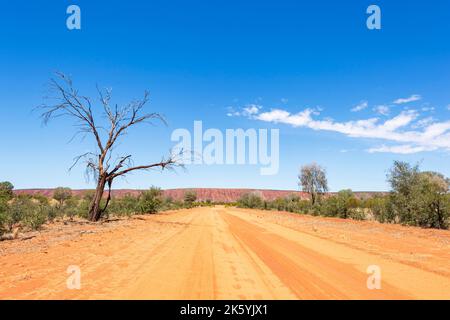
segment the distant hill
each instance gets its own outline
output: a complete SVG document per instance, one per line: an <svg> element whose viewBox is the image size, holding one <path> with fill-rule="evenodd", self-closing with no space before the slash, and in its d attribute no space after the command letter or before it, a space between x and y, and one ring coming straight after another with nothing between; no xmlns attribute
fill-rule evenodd
<svg viewBox="0 0 450 320"><path fill-rule="evenodd" d="M254 189L215 188L194 188L190 189L167 189L162 191L165 197L170 197L174 200L182 200L186 191L189 190L194 190L197 194L197 199L200 201L210 200L216 202L233 202L238 200L243 195L247 193L256 192L260 194L265 199L270 201L278 198L282 198L294 194L305 200L310 198L308 194L300 191L290 190L276 190ZM13 191L17 194L32 194L30 195L40 194L50 198L53 194L53 189L23 189ZM142 190L132 189L117 189L112 191L113 197L121 197L128 194L136 196L139 195ZM367 198L379 194L387 194L384 192L355 192L355 195L359 198ZM72 190L73 194L76 195L81 196L89 190L84 189L82 190Z"/></svg>

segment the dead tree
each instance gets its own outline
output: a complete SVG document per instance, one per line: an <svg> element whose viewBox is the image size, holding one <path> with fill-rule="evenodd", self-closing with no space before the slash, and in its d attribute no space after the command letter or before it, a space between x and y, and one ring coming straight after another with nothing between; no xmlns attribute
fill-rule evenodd
<svg viewBox="0 0 450 320"><path fill-rule="evenodd" d="M111 90L97 88L101 107L96 111L90 98L79 94L73 86L72 80L67 76L61 73L56 73L57 77L50 80L50 90L52 94L47 100L55 103L46 103L38 108L43 109L42 116L43 121L46 125L51 119L65 116L73 119L79 129L74 136L81 134L89 135L95 140L96 151L83 154L76 157L71 169L81 160L85 161L87 173L94 176L97 183L96 190L89 209L89 221L99 221L109 204L111 197L111 190L113 182L117 177L122 177L131 172L139 170L160 169L172 169L176 166L180 166L180 153L176 155L170 154L168 158L163 158L157 163L134 166L131 161L132 155L124 155L115 157L116 160L112 160L114 147L117 143L127 132L129 128L137 124L150 123L154 120L165 123L164 118L158 113L145 113L144 108L150 97L146 90L142 99L133 101L125 106L111 105ZM101 126L96 123L96 112L100 113L106 118L107 126ZM104 195L106 186L108 190L105 205L101 206L101 201Z"/></svg>

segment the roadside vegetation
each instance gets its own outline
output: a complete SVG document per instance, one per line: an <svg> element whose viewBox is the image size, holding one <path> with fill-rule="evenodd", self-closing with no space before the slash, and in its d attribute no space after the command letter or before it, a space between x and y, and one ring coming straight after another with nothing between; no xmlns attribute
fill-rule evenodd
<svg viewBox="0 0 450 320"><path fill-rule="evenodd" d="M306 165L301 168L299 176L299 184L302 190L309 194L309 199L303 199L296 194L270 201L264 199L260 192L245 193L236 203L228 203L224 205L245 208L282 211L319 216L361 220L374 220L384 223L395 223L427 228L448 229L450 222L450 197L449 190L450 180L438 172L420 171L419 166L396 161L386 175L392 191L384 193L376 193L372 196L358 197L350 189L342 190L336 193L329 193L325 169L316 164ZM20 231L38 230L46 223L58 220L68 222L75 220L91 220L89 213L96 191L86 191L83 195L75 194L71 189L61 187L54 189L52 198L37 194L14 194L11 182L1 182L0 187L0 240L14 239ZM176 200L165 196L160 188L152 187L136 196L129 194L118 197L102 197L100 205L105 208L102 221L114 217L130 217L137 214L153 214L163 211L214 205L223 203L215 203L210 200L198 201L195 190L185 190L182 200Z"/></svg>
<svg viewBox="0 0 450 320"><path fill-rule="evenodd" d="M1 182L0 187L0 240L10 240L16 237L18 230L23 231L39 230L46 223L50 223L56 220L68 222L76 220L89 220L89 210L95 191L87 191L82 195L74 195L71 189L60 187L55 189L51 198L38 194L33 195L29 194L13 195L13 185L9 182ZM129 217L139 214L153 214L163 211L174 210L199 206L210 206L214 204L210 201L196 202L197 197L195 191L189 190L185 192L183 201L178 201L168 197L164 197L161 188L152 187L148 190L143 191L137 196L128 194L120 197L113 197L102 219L106 220L112 217ZM102 199L102 206L107 199Z"/></svg>
<svg viewBox="0 0 450 320"><path fill-rule="evenodd" d="M307 192L310 196L309 200L302 199L294 194L285 198L280 198L273 201L265 201L260 193L255 192L243 195L238 201L236 205L243 208L252 208L283 211L329 217L335 217L347 219L366 220L374 220L384 223L396 223L427 228L448 229L450 222L450 197L449 190L450 180L440 173L434 172L420 171L418 164L414 166L404 162L395 161L387 175L387 180L391 187L391 191L385 194L379 193L374 196L359 199L350 189L340 191L336 193L327 193L328 188L325 169L316 164L305 165L300 169L299 184L303 191Z"/></svg>

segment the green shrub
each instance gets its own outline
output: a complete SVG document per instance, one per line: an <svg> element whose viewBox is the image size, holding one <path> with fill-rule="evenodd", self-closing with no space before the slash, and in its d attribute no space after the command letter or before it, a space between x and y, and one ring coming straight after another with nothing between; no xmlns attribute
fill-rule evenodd
<svg viewBox="0 0 450 320"><path fill-rule="evenodd" d="M310 205L309 201L304 201L300 199L301 198L294 194L291 194L284 199L286 204L285 205L285 210L289 212L295 212L299 213L303 211L305 208L305 206L309 207Z"/></svg>
<svg viewBox="0 0 450 320"><path fill-rule="evenodd" d="M390 223L395 222L395 217L392 209L390 203L390 196L378 196L367 199L365 204L372 214L374 219L382 223Z"/></svg>
<svg viewBox="0 0 450 320"><path fill-rule="evenodd" d="M175 201L172 197L165 197L162 199L162 203L160 207L160 211L175 210L180 209L185 207L185 205L183 201L178 201L180 200Z"/></svg>
<svg viewBox="0 0 450 320"><path fill-rule="evenodd" d="M8 205L5 222L7 230L10 231L12 230L13 226L24 220L27 213L32 211L33 206L33 202L30 197L21 196L16 198Z"/></svg>
<svg viewBox="0 0 450 320"><path fill-rule="evenodd" d="M114 215L121 216L130 216L140 211L139 203L139 199L136 197L129 194L127 194L120 198L113 198L108 208L109 212L110 212Z"/></svg>
<svg viewBox="0 0 450 320"><path fill-rule="evenodd" d="M197 195L195 191L193 190L186 190L184 194L184 202L186 207L189 208L190 208L194 206L194 203L197 199Z"/></svg>
<svg viewBox="0 0 450 320"><path fill-rule="evenodd" d="M306 214L307 213L311 211L311 206L310 201L306 200L302 200L298 201L296 205L297 205L295 212L300 213Z"/></svg>
<svg viewBox="0 0 450 320"><path fill-rule="evenodd" d="M63 207L65 201L71 198L72 196L72 192L70 188L59 187L55 189L53 193L53 199L54 199L59 202L59 206L62 207Z"/></svg>
<svg viewBox="0 0 450 320"><path fill-rule="evenodd" d="M6 229L5 225L7 220L7 214L8 206L6 201L0 199L0 235L2 235L5 231L6 233Z"/></svg>
<svg viewBox="0 0 450 320"><path fill-rule="evenodd" d="M90 203L93 199L95 195L95 191L93 190L88 190L84 191L82 196L81 197L82 200L85 200L89 202Z"/></svg>
<svg viewBox="0 0 450 320"><path fill-rule="evenodd" d="M237 202L226 202L228 203L224 203L224 206L227 208L235 207L239 207L239 203Z"/></svg>
<svg viewBox="0 0 450 320"><path fill-rule="evenodd" d="M323 199L314 205L313 209L317 216L318 215L330 217L337 217L341 214L340 213L339 201L337 196L334 196Z"/></svg>
<svg viewBox="0 0 450 320"><path fill-rule="evenodd" d="M337 198L338 206L338 216L345 219L350 217L355 211L355 209L359 207L359 202L358 200L350 189L345 189L347 190L342 190L338 192Z"/></svg>
<svg viewBox="0 0 450 320"><path fill-rule="evenodd" d="M35 194L34 196L33 194L31 198L35 200L41 204L44 205L49 205L50 203L49 198L41 194Z"/></svg>
<svg viewBox="0 0 450 320"><path fill-rule="evenodd" d="M31 228L32 230L36 230L40 228L47 220L53 216L55 210L52 206L48 205L42 204L35 200L30 197L23 196L15 198L8 206L6 214L6 221L5 223L8 231L11 231L14 226L18 224Z"/></svg>
<svg viewBox="0 0 450 320"><path fill-rule="evenodd" d="M367 219L367 215L364 209L365 208L353 208L349 210L348 214L348 218L355 220L365 220Z"/></svg>
<svg viewBox="0 0 450 320"><path fill-rule="evenodd" d="M60 209L60 214L63 216L69 217L71 220L76 216L80 213L79 212L80 198L76 197L70 197L65 200L64 204Z"/></svg>
<svg viewBox="0 0 450 320"><path fill-rule="evenodd" d="M23 221L24 225L28 227L33 230L37 230L48 220L49 216L53 215L54 211L55 211L53 207L39 204L34 204L33 206L28 209L30 209L25 215Z"/></svg>
<svg viewBox="0 0 450 320"><path fill-rule="evenodd" d="M326 216L343 218L345 219L353 217L357 219L362 219L366 217L356 209L360 207L360 201L356 198L351 190L348 189L339 191L336 195L322 199L318 204L317 210L319 215Z"/></svg>
<svg viewBox="0 0 450 320"><path fill-rule="evenodd" d="M241 197L238 201L238 206L244 208L261 208L259 209L266 207L267 210L267 204L265 207L265 202L264 202L261 194L257 192L252 192L242 195Z"/></svg>
<svg viewBox="0 0 450 320"><path fill-rule="evenodd" d="M77 208L77 216L83 219L87 219L88 218L90 203L91 205L91 200L83 196L83 197L79 202Z"/></svg>
<svg viewBox="0 0 450 320"><path fill-rule="evenodd" d="M152 214L157 213L160 209L163 202L161 189L156 187L151 187L150 190L144 191L141 194L139 201L139 208L141 213L148 213Z"/></svg>

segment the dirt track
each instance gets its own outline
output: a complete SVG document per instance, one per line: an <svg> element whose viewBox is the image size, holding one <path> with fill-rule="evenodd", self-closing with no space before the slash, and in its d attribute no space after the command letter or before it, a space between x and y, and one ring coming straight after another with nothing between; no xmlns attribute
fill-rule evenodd
<svg viewBox="0 0 450 320"><path fill-rule="evenodd" d="M75 229L77 234L65 238L54 231L45 232L31 240L0 243L0 299L121 299L367 299L408 299L427 298L450 299L450 231L426 230L373 223L309 217L290 214L215 207L184 210L134 219L105 228L89 225ZM81 267L81 290L66 289L67 268L70 264ZM369 290L366 284L368 276L366 270L369 265L378 265L381 269L381 290Z"/></svg>

